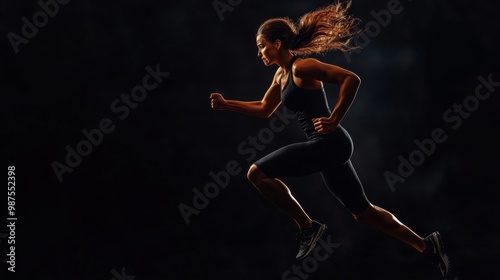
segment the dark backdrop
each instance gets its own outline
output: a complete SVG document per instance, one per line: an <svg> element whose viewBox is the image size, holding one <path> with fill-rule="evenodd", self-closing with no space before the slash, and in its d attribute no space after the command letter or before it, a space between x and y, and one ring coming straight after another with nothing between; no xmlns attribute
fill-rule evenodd
<svg viewBox="0 0 500 280"><path fill-rule="evenodd" d="M326 259L293 260L298 248L293 237L296 231L292 220L268 203L246 180L246 171L252 161L285 144L305 140L298 126L279 107L280 119L258 119L230 112L211 111L208 99L210 92L222 92L228 99L259 100L271 82L275 67L266 68L256 56L255 33L260 23L271 17L297 17L330 1L95 1L39 2L33 1L1 1L1 57L2 173L6 184L8 166L15 166L16 273L7 272L9 249L7 219L0 228L1 268L10 279L263 279L440 279L414 250L356 221L325 189L318 175L284 179L310 216L329 225L328 237L335 248ZM499 27L493 1L354 1L351 11L368 30L358 40L363 49L346 55L337 51L316 57L356 72L363 80L356 100L342 123L354 139L355 151L352 160L372 202L388 209L422 236L439 229L461 279L493 278L500 244L496 227L498 219L498 128ZM158 78L146 80L152 87L146 93L139 91L149 66ZM329 100L333 104L339 87L326 84ZM398 166L412 155L415 167L398 171ZM136 93L140 102L129 101L127 113L123 96ZM2 213L7 214L7 186L3 186ZM442 132L439 143L429 144L435 129ZM483 101L475 97L481 78L491 83L479 89ZM427 143L427 155L419 150L418 141ZM179 207L191 210L186 223ZM392 183L387 182L387 172L400 178ZM70 151L79 151L87 155L78 157ZM295 265L303 272L289 273ZM199 192L206 192L209 198L200 198ZM253 136L258 142L253 147L250 142ZM93 135L93 145L85 134Z"/></svg>

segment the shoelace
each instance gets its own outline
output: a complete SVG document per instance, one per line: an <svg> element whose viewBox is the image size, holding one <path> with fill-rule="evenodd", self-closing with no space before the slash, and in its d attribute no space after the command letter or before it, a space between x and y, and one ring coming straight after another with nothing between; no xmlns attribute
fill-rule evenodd
<svg viewBox="0 0 500 280"><path fill-rule="evenodd" d="M311 233L307 235L308 234L304 233L304 230L300 230L296 235L296 240L300 242L301 243L308 243L304 241L304 239L311 238L312 238L312 237L314 233L315 232L311 232Z"/></svg>
<svg viewBox="0 0 500 280"><path fill-rule="evenodd" d="M299 231L296 235L295 240L296 238L296 240L301 242L305 237L304 233L302 232L304 231Z"/></svg>

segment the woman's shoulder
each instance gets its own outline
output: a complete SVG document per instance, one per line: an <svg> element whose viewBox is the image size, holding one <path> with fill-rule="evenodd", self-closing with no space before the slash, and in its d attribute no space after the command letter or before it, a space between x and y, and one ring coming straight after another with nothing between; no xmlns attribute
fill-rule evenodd
<svg viewBox="0 0 500 280"><path fill-rule="evenodd" d="M280 66L276 71L273 78L273 83L275 83L279 85L280 83L281 78L283 74L283 70Z"/></svg>
<svg viewBox="0 0 500 280"><path fill-rule="evenodd" d="M308 57L306 58L297 58L294 62L292 66L292 70L295 76L300 77L305 75L310 72L315 70L325 64L317 59Z"/></svg>
<svg viewBox="0 0 500 280"><path fill-rule="evenodd" d="M296 69L297 68L309 67L321 64L325 64L319 60L315 58L308 57L302 58L298 57L294 62L292 66Z"/></svg>

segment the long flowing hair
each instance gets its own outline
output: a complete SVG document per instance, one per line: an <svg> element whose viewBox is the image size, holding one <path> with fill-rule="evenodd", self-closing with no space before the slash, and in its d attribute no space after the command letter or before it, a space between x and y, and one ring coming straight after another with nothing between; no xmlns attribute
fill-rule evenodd
<svg viewBox="0 0 500 280"><path fill-rule="evenodd" d="M347 12L351 4L350 0L343 2L338 2L307 13L301 16L297 24L288 18L275 18L265 21L259 28L257 34L262 36L267 40L273 42L279 39L285 48L290 49L293 54L300 55L321 54L329 51L336 50L346 52L359 48L353 44L353 37L361 31L357 26L360 21Z"/></svg>

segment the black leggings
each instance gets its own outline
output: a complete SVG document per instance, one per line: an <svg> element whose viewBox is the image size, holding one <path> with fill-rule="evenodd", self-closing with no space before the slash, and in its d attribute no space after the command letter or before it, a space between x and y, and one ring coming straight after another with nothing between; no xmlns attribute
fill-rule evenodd
<svg viewBox="0 0 500 280"><path fill-rule="evenodd" d="M305 142L296 143L285 146L271 153L255 162L255 165L267 176L271 178L290 177L302 176L320 172L323 180L331 193L353 214L358 214L362 212L369 206L369 202L366 196L362 185L354 169L350 160L353 150L353 145L351 137L343 127L338 126L334 131L326 135L325 139L312 140Z"/></svg>

